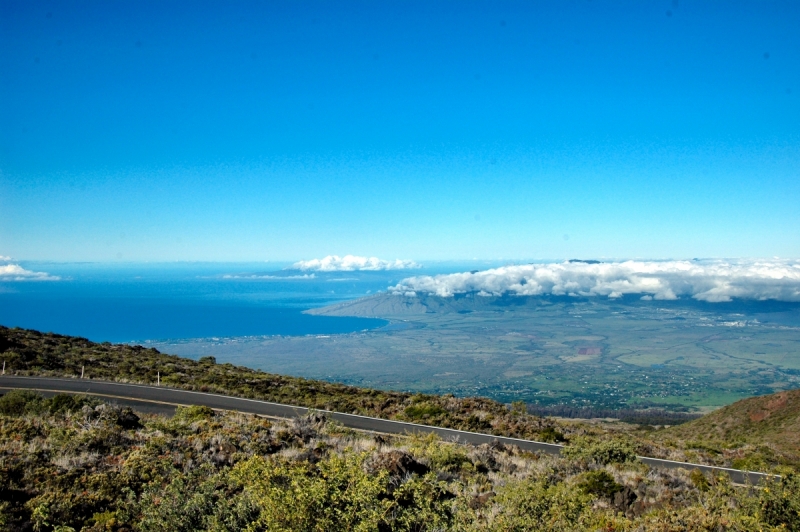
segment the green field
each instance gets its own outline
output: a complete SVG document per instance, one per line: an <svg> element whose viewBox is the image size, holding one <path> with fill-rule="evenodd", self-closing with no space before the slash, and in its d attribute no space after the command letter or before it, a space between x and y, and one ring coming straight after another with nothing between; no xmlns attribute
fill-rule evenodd
<svg viewBox="0 0 800 532"><path fill-rule="evenodd" d="M520 400L543 405L558 404L609 408L628 407L661 407L673 410L702 411L728 404L740 398L800 387L800 327L792 325L800 314L800 308L791 307L769 315L762 307L743 309L734 305L661 302L517 298L466 298L446 300L383 295L313 311L318 314L376 316L391 319L392 326L369 332L319 337L253 337L152 343L162 351L187 356L215 355L218 359L274 372L388 389L487 396L505 402Z"/></svg>

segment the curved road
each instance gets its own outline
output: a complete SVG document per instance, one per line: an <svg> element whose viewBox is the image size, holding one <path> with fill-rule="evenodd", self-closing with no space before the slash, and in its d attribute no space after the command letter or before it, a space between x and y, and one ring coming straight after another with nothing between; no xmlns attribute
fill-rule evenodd
<svg viewBox="0 0 800 532"><path fill-rule="evenodd" d="M273 417L288 418L299 416L308 412L308 408L250 399L170 388L84 379L73 379L5 376L0 376L0 389L27 389L48 392L84 394L110 398L132 400L137 402L173 405L200 405L222 410L228 410ZM446 440L477 444L490 443L494 441L516 445L525 450L551 454L560 454L562 445L511 438L356 415L320 410L329 418L337 421L350 428L389 434L418 433L434 433ZM638 457L642 462L652 467L696 469L713 473L725 472L736 483L757 485L762 481L776 476L761 473L645 457Z"/></svg>

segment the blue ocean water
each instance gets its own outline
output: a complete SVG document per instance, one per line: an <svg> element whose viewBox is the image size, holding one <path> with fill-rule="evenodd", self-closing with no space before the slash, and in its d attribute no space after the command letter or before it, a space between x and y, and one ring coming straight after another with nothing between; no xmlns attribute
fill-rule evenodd
<svg viewBox="0 0 800 532"><path fill-rule="evenodd" d="M283 270L281 264L180 263L175 264L73 264L21 262L24 269L45 272L60 279L51 281L7 281L0 283L0 324L86 337L95 341L126 342L152 340L260 335L291 335L347 333L384 326L388 322L376 319L326 317L303 314L303 310L375 293L404 277L403 272L355 272L309 273Z"/></svg>
<svg viewBox="0 0 800 532"><path fill-rule="evenodd" d="M407 276L447 273L500 266L504 261L436 262L424 269L383 271L306 272L287 269L291 263L69 263L23 261L18 264L29 271L45 273L58 280L20 281L0 280L0 325L82 336L95 341L132 342L151 340L272 335L338 334L384 327L388 322L378 319L313 316L301 313L305 310L384 291Z"/></svg>

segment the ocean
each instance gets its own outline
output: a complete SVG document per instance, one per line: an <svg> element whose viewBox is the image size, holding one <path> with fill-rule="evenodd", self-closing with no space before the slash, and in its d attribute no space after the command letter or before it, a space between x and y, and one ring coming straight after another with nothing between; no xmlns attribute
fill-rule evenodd
<svg viewBox="0 0 800 532"><path fill-rule="evenodd" d="M303 310L319 307L384 291L406 277L482 269L502 265L502 261L478 261L440 262L419 270L309 272L287 269L292 263L269 262L79 263L20 261L19 265L26 270L46 273L51 280L0 280L0 325L80 336L99 342L141 342L203 338L278 335L293 336L348 333L379 328L387 325L387 321L379 319L303 315Z"/></svg>
<svg viewBox="0 0 800 532"><path fill-rule="evenodd" d="M0 282L0 324L85 337L98 342L143 342L149 340L270 335L338 334L378 328L388 324L385 320L376 319L314 316L303 314L303 310L364 296L387 288L409 274L405 272L344 272L312 273L284 270L285 264L261 263L217 263L119 264L22 262L21 266L28 270L44 272L60 280Z"/></svg>

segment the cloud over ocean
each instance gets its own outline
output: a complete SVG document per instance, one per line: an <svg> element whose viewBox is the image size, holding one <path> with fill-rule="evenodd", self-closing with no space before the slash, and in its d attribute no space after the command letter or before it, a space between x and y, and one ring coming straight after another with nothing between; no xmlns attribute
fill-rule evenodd
<svg viewBox="0 0 800 532"><path fill-rule="evenodd" d="M17 264L9 263L14 259L6 256L0 256L0 263L5 262L8 264L0 264L0 281L51 281L60 280L60 277L50 275L45 272L37 272L28 270Z"/></svg>
<svg viewBox="0 0 800 532"><path fill-rule="evenodd" d="M685 297L711 302L726 302L735 299L772 300L800 302L800 261L776 259L754 260L629 261L619 262L572 261L553 263L506 266L482 271L426 276L408 277L389 289L390 293L409 296L428 294L446 297L464 293L474 293L485 296L497 296L506 294L522 296L551 295L621 297L625 295L641 295L642 299L670 300Z"/></svg>
<svg viewBox="0 0 800 532"><path fill-rule="evenodd" d="M290 269L295 269L303 271L335 272L338 271L379 271L413 269L422 267L414 261L397 259L393 261L382 260L376 257L365 257L350 255L342 257L334 255L330 255L320 259L315 259L295 262Z"/></svg>

